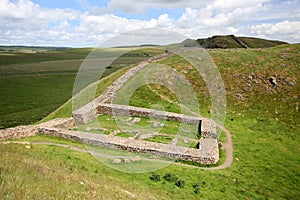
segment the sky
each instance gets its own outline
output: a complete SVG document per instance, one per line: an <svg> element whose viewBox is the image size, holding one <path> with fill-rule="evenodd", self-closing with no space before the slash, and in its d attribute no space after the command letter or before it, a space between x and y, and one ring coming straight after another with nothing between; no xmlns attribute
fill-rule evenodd
<svg viewBox="0 0 300 200"><path fill-rule="evenodd" d="M46 46L91 47L98 46L113 37L132 31L143 29L143 34L150 34L152 29L159 29L173 31L193 39L210 37L214 35L226 35L233 34L239 36L247 36L286 41L290 43L300 43L300 0L0 0L0 45L21 45ZM160 34L156 32L156 38Z"/></svg>

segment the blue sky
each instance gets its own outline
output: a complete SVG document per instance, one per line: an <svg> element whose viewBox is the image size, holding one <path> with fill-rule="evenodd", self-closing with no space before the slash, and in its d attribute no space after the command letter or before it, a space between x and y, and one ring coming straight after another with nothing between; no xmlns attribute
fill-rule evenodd
<svg viewBox="0 0 300 200"><path fill-rule="evenodd" d="M148 28L156 28L174 31L194 39L223 34L233 34L241 36L250 36L281 40L297 44L300 40L300 4L299 0L253 0L249 1L241 0L202 0L198 1L192 0L106 0L102 1L96 0L0 0L0 44L5 45L36 45L59 46L72 46L76 47L93 46L97 46L103 42L110 38L126 32ZM145 41L147 34L151 34L150 30L145 36ZM158 37L156 32L156 38L164 38Z"/></svg>

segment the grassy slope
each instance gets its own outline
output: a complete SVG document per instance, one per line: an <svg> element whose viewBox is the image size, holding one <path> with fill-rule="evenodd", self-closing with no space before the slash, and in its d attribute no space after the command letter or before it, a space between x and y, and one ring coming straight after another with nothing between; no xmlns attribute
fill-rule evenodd
<svg viewBox="0 0 300 200"><path fill-rule="evenodd" d="M241 41L245 43L248 47L253 48L262 48L273 47L277 45L281 45L286 44L285 42L269 40L262 39L258 38L244 37L238 37Z"/></svg>
<svg viewBox="0 0 300 200"><path fill-rule="evenodd" d="M29 124L37 121L46 116L52 111L56 109L68 99L72 96L72 91L73 83L75 79L77 71L86 55L92 50L90 49L75 49L53 50L45 50L41 53L25 53L23 52L31 50L30 49L24 49L13 52L5 53L0 53L0 82L1 86L0 93L0 128L14 126L22 124Z"/></svg>
<svg viewBox="0 0 300 200"><path fill-rule="evenodd" d="M1 89L0 87L0 108L1 108L0 115L0 124L2 127L15 126L21 124L27 124L32 123L48 115L53 110L57 109L66 99L71 97L74 79L74 75L51 75L43 75L39 76L3 77L0 78Z"/></svg>
<svg viewBox="0 0 300 200"><path fill-rule="evenodd" d="M39 53L25 53L17 51L18 52L4 53L0 54L0 66L14 64L20 64L29 63L40 62L58 60L69 60L80 59L84 59L88 53L93 49L90 48L83 48L79 49L73 49L53 50L46 51Z"/></svg>
<svg viewBox="0 0 300 200"><path fill-rule="evenodd" d="M29 51L30 49L19 50L15 52L4 53L0 53L0 128L12 127L22 124L30 124L40 120L48 115L55 110L72 97L72 88L79 68L84 59L91 49L71 49L49 50L45 50L41 53L24 53L23 51ZM105 71L101 77L107 76L118 70L157 54L162 50L148 49L143 50L130 52L122 56L113 62ZM106 55L108 51L104 50L100 55ZM106 87L112 82L108 82L103 85ZM68 107L68 112L71 112L71 107Z"/></svg>
<svg viewBox="0 0 300 200"><path fill-rule="evenodd" d="M229 48L243 48L234 38L229 35L217 35L219 36L214 36L210 38L202 39L198 39L198 42L202 45L206 42L204 41L209 41L210 45L211 46L207 48L221 48L221 46L223 46ZM264 48L273 47L278 45L287 44L287 43L279 41L269 40L257 38L249 37L236 37L240 40L250 48Z"/></svg>
<svg viewBox="0 0 300 200"><path fill-rule="evenodd" d="M300 195L298 189L300 160L298 155L299 145L299 113L296 109L300 89L298 83L291 87L287 82L287 76L296 81L300 79L299 57L300 45L287 45L263 50L241 50L209 51L220 70L226 87L228 102L228 111L225 126L231 131L235 153L235 159L233 165L228 169L217 171L206 171L176 166L169 166L156 172L163 175L168 172L173 173L186 181L186 186L182 190L171 183L162 181L154 182L149 179L150 174L128 174L119 172L106 167L87 154L67 151L59 147L36 146L28 151L24 146L12 145L0 145L1 155L0 167L1 177L1 196L6 198L6 195L26 196L33 198L38 198L42 195L62 198L74 195L78 198L82 197L93 198L97 197L106 199L131 198L121 190L126 190L136 195L141 199L193 199L205 198L210 199L295 199ZM51 141L69 143L60 139L39 136L25 139L26 140ZM274 88L268 83L269 76L276 76L278 83L278 87ZM194 194L192 185L200 181L200 194ZM171 63L179 58L174 57L163 62ZM141 91L137 91L135 99L144 95ZM208 103L205 96L200 93L199 97ZM80 180L85 180L88 184L80 186ZM18 166L16 170L12 171L13 166ZM195 84L201 86L201 81ZM36 191L30 188L39 188ZM193 74L188 78L193 79ZM158 96L153 101L159 100ZM201 88L201 90L205 93L205 89ZM145 105L150 103L145 101ZM204 108L203 112L208 109Z"/></svg>

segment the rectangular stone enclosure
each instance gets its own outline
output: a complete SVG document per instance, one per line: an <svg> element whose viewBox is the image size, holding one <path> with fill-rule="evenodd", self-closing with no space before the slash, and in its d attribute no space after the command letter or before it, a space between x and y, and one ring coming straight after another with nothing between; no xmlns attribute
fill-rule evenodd
<svg viewBox="0 0 300 200"><path fill-rule="evenodd" d="M98 104L95 102L91 102L72 113L74 119L77 124L83 124L88 122L94 119L101 114L121 116L133 116L140 117L153 118L167 120L172 120L189 124L197 124L199 128L198 128L200 136L207 138L211 138L216 139L217 137L216 129L216 125L214 121L210 119L202 117L194 117L176 113L155 110L137 107L120 105L114 104Z"/></svg>

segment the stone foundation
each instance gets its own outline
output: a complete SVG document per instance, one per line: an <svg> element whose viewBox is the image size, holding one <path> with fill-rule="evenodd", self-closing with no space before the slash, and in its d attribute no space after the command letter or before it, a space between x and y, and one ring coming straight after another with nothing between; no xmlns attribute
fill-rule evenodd
<svg viewBox="0 0 300 200"><path fill-rule="evenodd" d="M91 120L91 116L94 118L101 114L121 116L134 116L139 117L154 118L166 120L172 120L189 124L199 124L200 121L202 121L201 131L201 135L206 138L217 138L216 129L216 125L211 119L205 118L194 117L181 114L174 113L143 108L137 107L120 105L112 104L100 104L96 105L96 104L92 102L82 107L73 113L73 117L76 123L82 124L86 123Z"/></svg>
<svg viewBox="0 0 300 200"><path fill-rule="evenodd" d="M139 153L148 153L159 156L170 157L176 159L189 161L204 164L214 164L218 162L219 158L219 151L217 139L204 138L201 143L201 149L188 148L184 147L151 142L132 139L113 136L75 131L66 130L74 128L75 122L73 118L68 118L66 119L56 119L38 125L22 126L0 130L0 140L15 139L20 139L18 138L33 136L37 134L41 134L50 135L83 142L87 144L97 145L113 149L124 150Z"/></svg>
<svg viewBox="0 0 300 200"><path fill-rule="evenodd" d="M77 131L63 130L55 129L57 128L39 127L39 133L47 135L50 135L83 142L87 144L101 146L113 149L125 150L138 153L149 153L157 156L161 156L170 157L176 159L194 162L202 164L216 164L219 159L219 153L218 144L217 140L213 139L203 139L201 150L199 149L188 148L179 146L175 146L151 142L137 140L112 136L82 132Z"/></svg>

